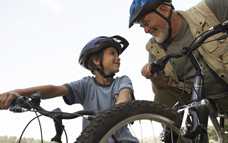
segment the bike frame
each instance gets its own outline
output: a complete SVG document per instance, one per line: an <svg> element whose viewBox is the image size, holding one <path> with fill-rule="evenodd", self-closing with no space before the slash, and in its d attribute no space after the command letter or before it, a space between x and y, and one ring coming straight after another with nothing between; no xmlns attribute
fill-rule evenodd
<svg viewBox="0 0 228 143"><path fill-rule="evenodd" d="M224 141L224 133L223 122L219 122L217 118L218 117L219 117L223 120L220 121L223 121L225 115L219 115L216 109L216 107L212 106L211 101L207 99L205 95L204 94L204 80L202 70L202 68L199 63L197 59L194 55L192 51L196 49L201 46L206 39L211 36L221 32L228 33L228 21L227 21L222 24L216 26L210 29L206 32L202 34L195 40L193 42L190 47L190 48L187 52L187 57L188 55L191 60L191 62L196 70L192 92L192 101L189 105L185 105L179 109L178 108L178 113L184 114L183 115L181 126L181 131L184 136L188 134L189 132L192 136L192 134L196 134L195 141L201 143L208 143L207 131L206 131L206 135L204 130L208 130L207 129L208 121L209 116L211 120L217 134L219 138L219 143L223 143ZM192 124L192 128L190 131L187 125L188 123L189 116L191 116Z"/></svg>

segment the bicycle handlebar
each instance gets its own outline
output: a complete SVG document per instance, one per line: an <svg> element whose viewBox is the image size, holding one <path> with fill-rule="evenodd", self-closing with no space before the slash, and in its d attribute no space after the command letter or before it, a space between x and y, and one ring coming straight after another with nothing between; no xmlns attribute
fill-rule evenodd
<svg viewBox="0 0 228 143"><path fill-rule="evenodd" d="M227 34L223 36L222 39L224 39L228 37L228 20L226 21L221 24L216 25L212 27L207 31L201 34L194 40L190 46L190 48L189 52L191 52L198 48L203 42L211 36L215 35L222 32L226 33Z"/></svg>
<svg viewBox="0 0 228 143"><path fill-rule="evenodd" d="M168 61L172 58L177 58L181 57L185 55L188 55L201 46L203 42L209 38L210 36L215 35L219 33L224 32L225 34L217 39L217 40L221 40L227 38L228 36L228 20L227 20L221 24L216 25L212 27L208 30L201 34L197 37L193 41L189 47L184 47L180 53L177 53L169 54L151 63L151 70L152 74L154 72L158 73L163 70Z"/></svg>
<svg viewBox="0 0 228 143"><path fill-rule="evenodd" d="M41 96L39 93L35 93L28 97L20 96L16 97L16 98L11 105L9 109L10 111L15 112L16 112L35 111L40 113L42 115L49 117L53 119L57 118L60 119L71 119L76 118L80 116L87 115L95 115L95 113L91 111L84 111L84 110L71 113L65 112L60 111L59 108L56 109L52 111L48 111L41 107L40 104Z"/></svg>
<svg viewBox="0 0 228 143"><path fill-rule="evenodd" d="M31 111L40 113L40 114L53 119L53 120L55 124L56 135L51 139L51 142L60 143L62 143L61 138L63 131L65 132L66 138L67 143L68 141L67 134L62 123L62 119L73 119L81 116L88 115L89 117L95 115L95 113L91 111L84 111L84 110L71 113L63 112L58 108L57 108L52 111L48 111L43 108L40 106L41 98L41 94L39 93L35 93L28 97L21 96L17 96L15 100L11 103L9 110L13 112L19 112ZM20 143L22 136L24 132L27 127L35 118L33 118L26 126L22 132L21 137L20 135L19 143ZM43 142L42 130L41 128L41 139ZM35 117L38 118L39 116Z"/></svg>

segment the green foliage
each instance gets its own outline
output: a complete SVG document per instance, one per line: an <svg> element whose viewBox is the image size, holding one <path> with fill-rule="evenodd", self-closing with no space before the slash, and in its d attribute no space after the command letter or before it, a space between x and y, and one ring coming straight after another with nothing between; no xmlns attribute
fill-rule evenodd
<svg viewBox="0 0 228 143"><path fill-rule="evenodd" d="M17 143L17 137L12 137L4 136L0 136L0 143ZM22 143L41 143L41 141L36 139L30 138L23 138L21 142ZM46 141L42 142L45 143L49 143Z"/></svg>
<svg viewBox="0 0 228 143"><path fill-rule="evenodd" d="M215 140L216 141L217 140L217 136L213 127L212 126L208 126L208 135L210 140Z"/></svg>

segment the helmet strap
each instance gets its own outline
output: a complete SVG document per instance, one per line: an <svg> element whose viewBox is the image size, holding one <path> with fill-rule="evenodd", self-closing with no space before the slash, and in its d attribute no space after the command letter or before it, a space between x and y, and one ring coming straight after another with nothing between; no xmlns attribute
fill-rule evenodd
<svg viewBox="0 0 228 143"><path fill-rule="evenodd" d="M171 18L173 13L173 9L174 9L173 5L172 5L165 3L163 4L167 5L171 7L170 12L168 17L166 17L156 10L154 10L154 12L164 19L168 24L168 35L164 41L165 42L160 43L165 50L166 50L167 46L171 43L172 36L171 38L172 34L171 22Z"/></svg>

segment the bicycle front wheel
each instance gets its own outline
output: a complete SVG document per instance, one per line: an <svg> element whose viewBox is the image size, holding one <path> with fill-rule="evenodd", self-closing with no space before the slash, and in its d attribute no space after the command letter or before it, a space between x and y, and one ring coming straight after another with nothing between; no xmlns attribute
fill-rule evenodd
<svg viewBox="0 0 228 143"><path fill-rule="evenodd" d="M77 138L77 143L109 143L113 142L122 143L162 143L160 142L169 143L176 143L183 142L183 138L181 137L179 128L175 125L178 121L177 115L174 111L154 102L146 101L135 101L130 103L119 105L107 111L98 114L95 119L93 119L88 127L84 129L81 135ZM120 133L124 128L124 132Z"/></svg>

